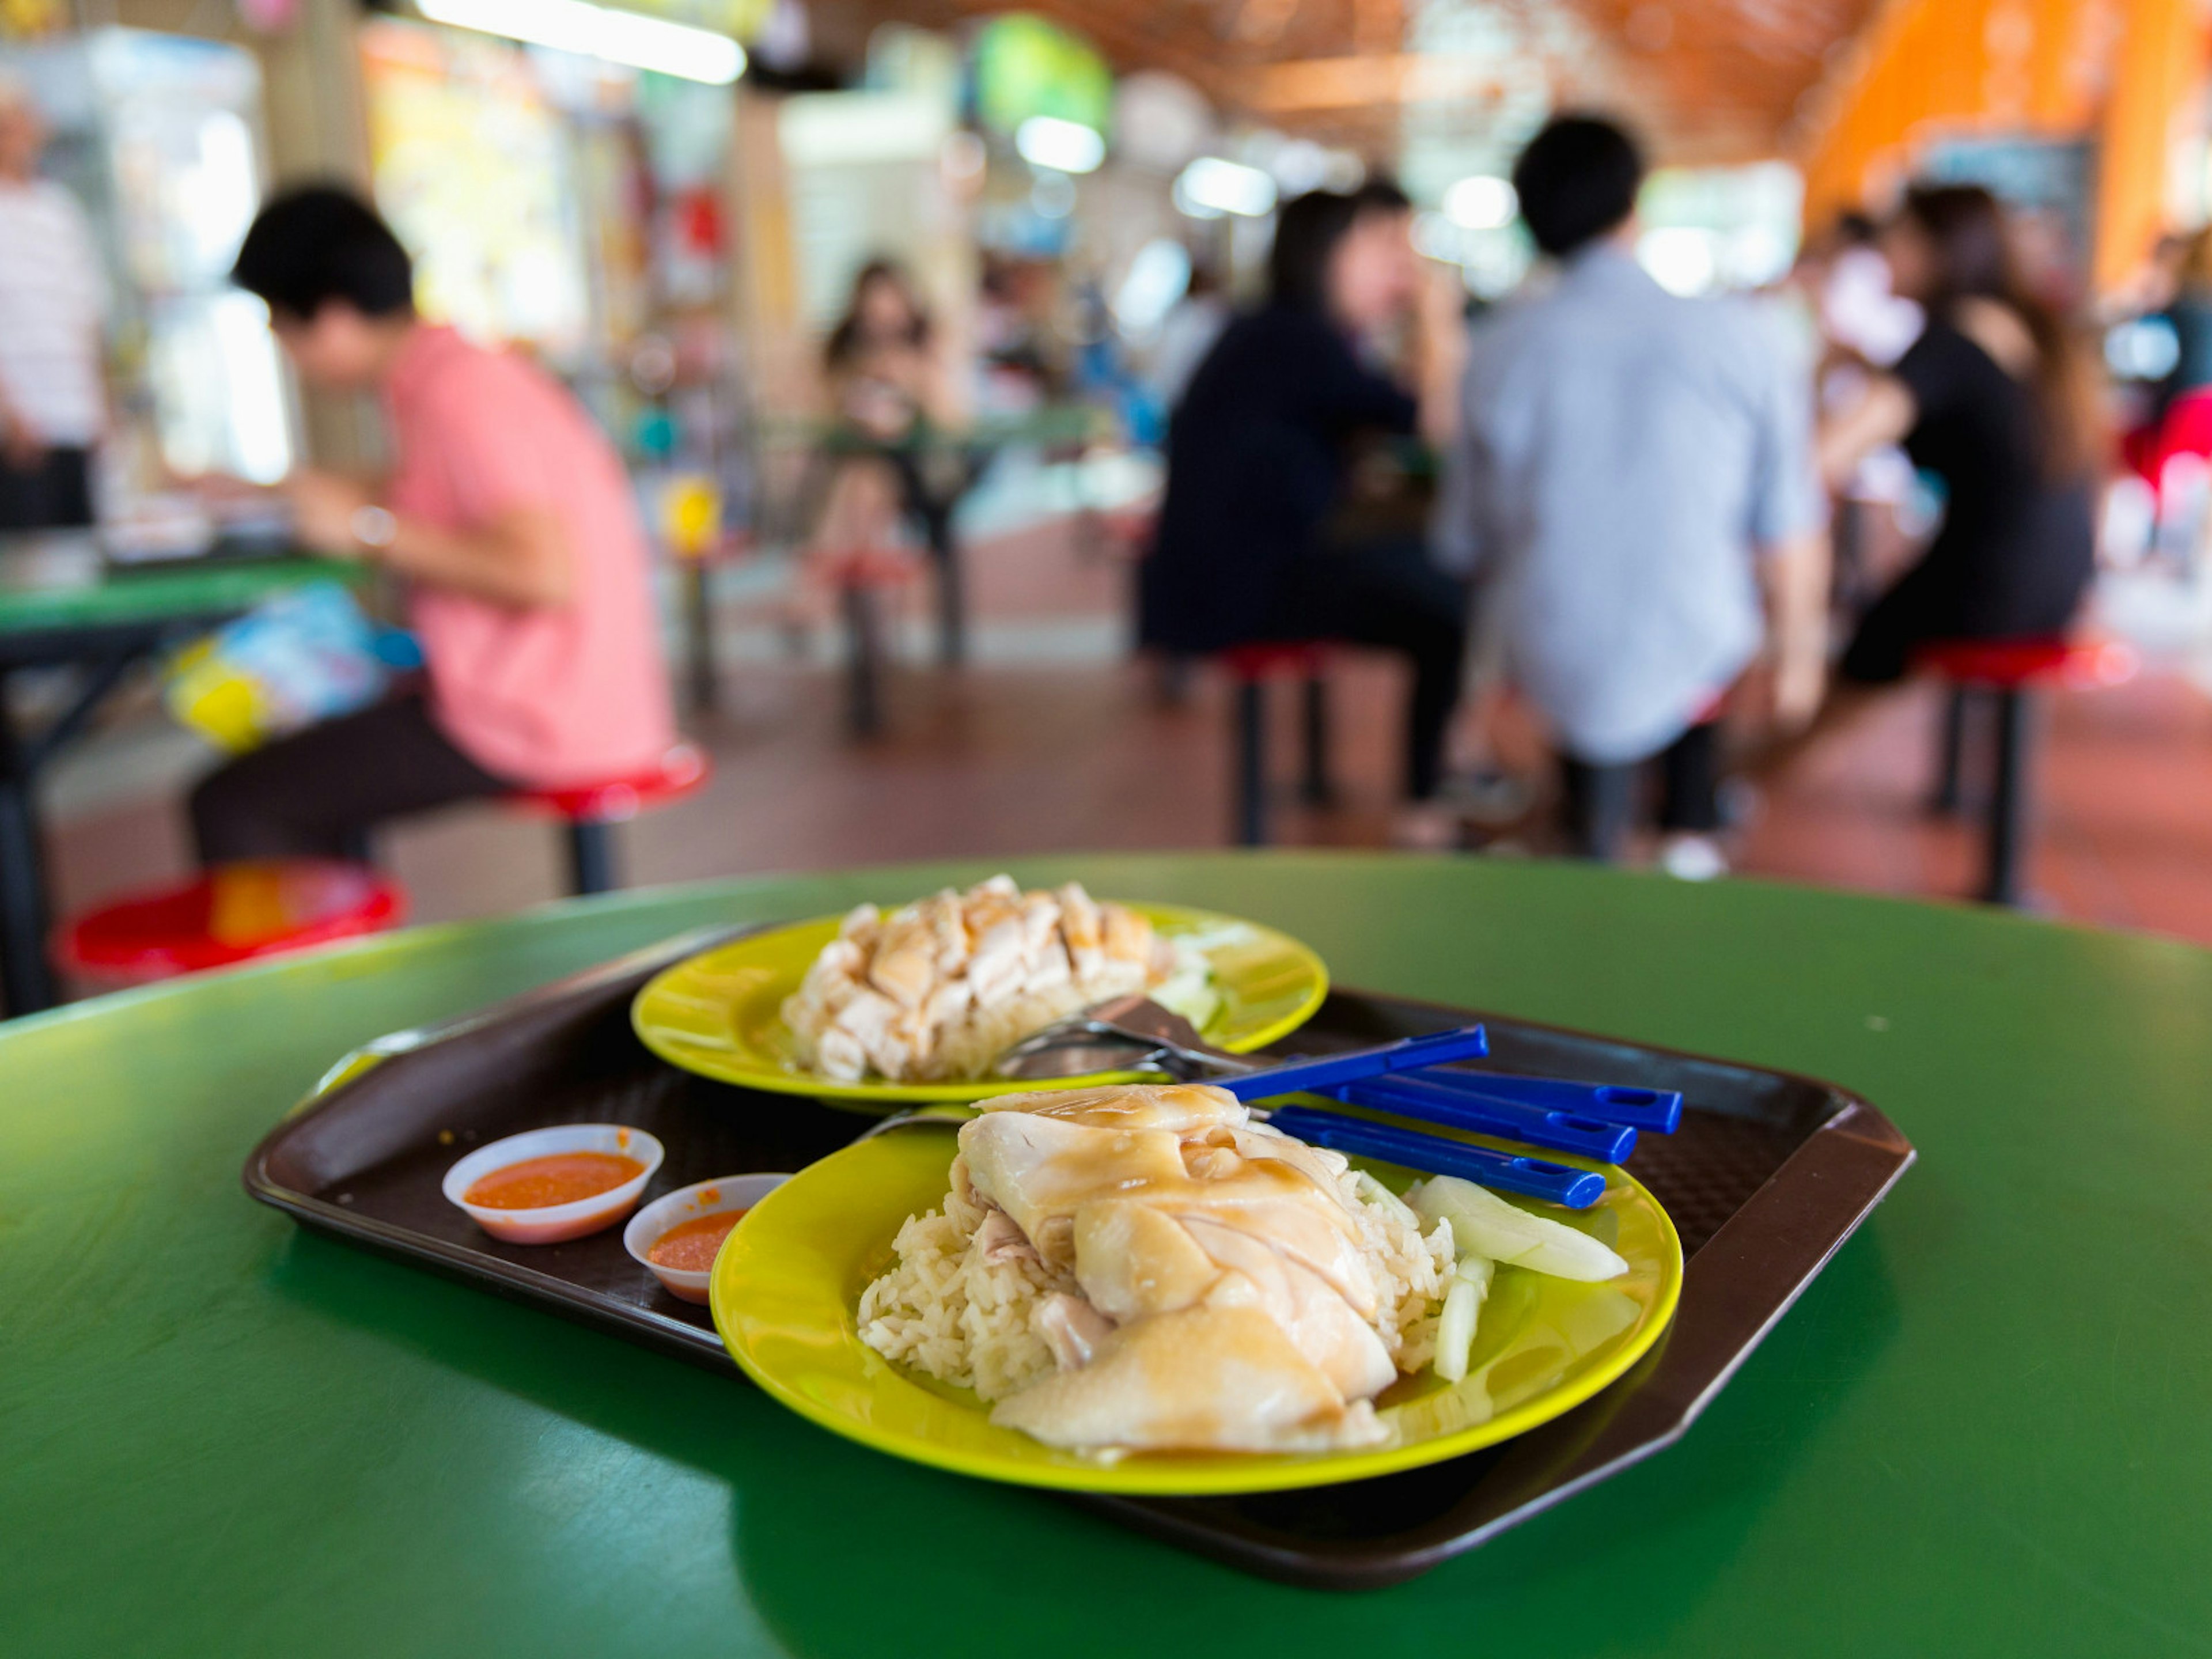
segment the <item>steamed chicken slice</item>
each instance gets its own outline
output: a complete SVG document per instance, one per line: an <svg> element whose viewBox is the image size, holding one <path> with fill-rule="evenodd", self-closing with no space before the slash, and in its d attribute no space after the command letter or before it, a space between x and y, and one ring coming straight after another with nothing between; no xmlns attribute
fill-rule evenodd
<svg viewBox="0 0 2212 1659"><path fill-rule="evenodd" d="M1201 1248L1183 1224L1139 1199L1110 1198L1082 1205L1074 1213L1072 1231L1075 1275L1085 1296L1104 1314L1120 1322L1181 1309L1201 1300L1222 1274L1219 1264Z"/></svg>
<svg viewBox="0 0 2212 1659"><path fill-rule="evenodd" d="M1182 1181L1184 1177L1179 1141L1171 1133L1104 1131L1033 1113L1004 1112L985 1115L961 1127L959 1146L972 1189L1007 1212L1049 1264L1065 1265L1073 1259L1071 1232L1073 1212L1086 1200L1138 1184Z"/></svg>
<svg viewBox="0 0 2212 1659"><path fill-rule="evenodd" d="M1283 1159L1242 1159L1232 1149L1208 1147L1202 1173L1187 1171L1184 1143L1171 1131L1096 1127L1040 1111L998 1110L963 1125L959 1143L973 1189L1009 1213L1049 1264L1066 1265L1073 1260L1072 1224L1074 1213L1085 1201L1120 1195L1141 1198L1169 1215L1200 1214L1265 1238L1336 1288L1363 1317L1373 1315L1377 1299L1356 1224L1336 1192ZM1165 1105L1156 1091L1138 1109ZM1200 1101L1207 1109L1224 1109L1218 1103Z"/></svg>
<svg viewBox="0 0 2212 1659"><path fill-rule="evenodd" d="M1373 1444L1388 1435L1364 1400L1347 1407L1344 1396L1258 1306L1206 1304L1140 1320L1106 1336L1088 1364L1055 1374L998 1403L991 1421L1063 1448L1121 1448L1137 1450L1312 1451Z"/></svg>
<svg viewBox="0 0 2212 1659"><path fill-rule="evenodd" d="M1249 1109L1226 1090L1206 1085L1118 1085L1082 1089L1031 1091L1002 1096L979 1103L986 1113L1015 1112L1103 1129L1163 1130L1186 1136L1223 1126L1243 1126L1249 1120Z"/></svg>
<svg viewBox="0 0 2212 1659"><path fill-rule="evenodd" d="M1212 1261L1250 1286L1261 1308L1309 1361L1316 1366L1346 1398L1363 1398L1380 1392L1395 1380L1396 1369L1377 1334L1328 1283L1265 1238L1197 1217L1185 1217L1182 1224L1188 1235Z"/></svg>
<svg viewBox="0 0 2212 1659"><path fill-rule="evenodd" d="M1124 906L1109 902L1099 905L1103 948L1105 957L1115 963L1149 968L1156 939L1151 924Z"/></svg>
<svg viewBox="0 0 2212 1659"><path fill-rule="evenodd" d="M884 924L867 976L875 988L902 1008L911 1010L923 1006L937 982L939 943L932 922L918 907L908 907L892 914Z"/></svg>
<svg viewBox="0 0 2212 1659"><path fill-rule="evenodd" d="M1040 1303L1030 1318L1033 1329L1052 1352L1056 1365L1063 1371L1087 1364L1115 1328L1114 1323L1084 1298L1057 1291Z"/></svg>
<svg viewBox="0 0 2212 1659"><path fill-rule="evenodd" d="M1261 1237L1194 1215L1171 1216L1138 1198L1088 1203L1075 1213L1073 1233L1075 1278L1092 1305L1117 1322L1127 1322L1194 1305L1214 1293L1227 1273L1242 1274L1261 1307L1347 1398L1371 1395L1388 1386L1396 1372L1380 1337L1331 1285Z"/></svg>
<svg viewBox="0 0 2212 1659"><path fill-rule="evenodd" d="M1364 1318L1376 1311L1378 1296L1356 1224L1334 1189L1322 1188L1288 1163L1278 1159L1238 1160L1233 1171L1216 1168L1207 1178L1186 1180L1151 1197L1164 1212L1180 1219L1203 1218L1260 1238L1322 1278ZM1217 1163L1235 1154L1208 1148Z"/></svg>
<svg viewBox="0 0 2212 1659"><path fill-rule="evenodd" d="M970 892L963 908L963 924L973 943L967 969L975 1006L988 1009L1018 995L1028 973L1024 921L1018 896L990 889L988 884Z"/></svg>
<svg viewBox="0 0 2212 1659"><path fill-rule="evenodd" d="M1098 905L1079 884L1069 883L1054 891L1060 908L1060 928L1077 979L1087 987L1096 977L1105 959L1103 923Z"/></svg>

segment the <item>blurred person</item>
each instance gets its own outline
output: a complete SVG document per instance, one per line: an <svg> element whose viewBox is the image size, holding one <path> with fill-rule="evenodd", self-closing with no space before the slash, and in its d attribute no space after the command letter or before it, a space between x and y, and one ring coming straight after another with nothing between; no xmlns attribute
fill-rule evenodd
<svg viewBox="0 0 2212 1659"><path fill-rule="evenodd" d="M1881 250L1879 228L1863 214L1847 213L1840 216L1828 239L1816 299L1823 338L1863 363L1887 368L1899 359L1917 337L1925 321L1919 305L1895 292L1892 272Z"/></svg>
<svg viewBox="0 0 2212 1659"><path fill-rule="evenodd" d="M933 321L903 270L892 261L875 258L862 267L854 279L848 309L824 343L823 368L831 407L828 483L809 547L818 561L830 561L894 547L902 516L910 513L921 520L933 544L949 532L949 492L932 486L923 447L929 435L951 424L952 399Z"/></svg>
<svg viewBox="0 0 2212 1659"><path fill-rule="evenodd" d="M87 526L94 521L90 459L106 419L101 366L105 277L85 215L65 188L37 174L47 134L37 106L24 84L0 70L0 531Z"/></svg>
<svg viewBox="0 0 2212 1659"><path fill-rule="evenodd" d="M1184 293L1175 301L1163 319L1148 355L1148 380L1162 406L1171 413L1178 404L1199 367L1232 321L1233 312L1213 267L1205 261L1194 262Z"/></svg>
<svg viewBox="0 0 2212 1659"><path fill-rule="evenodd" d="M1469 342L1459 440L1449 457L1436 524L1438 550L1450 567L1480 578L1503 640L1506 672L1548 725L1560 757L1564 815L1570 844L1583 857L1618 859L1638 821L1644 775L1655 765L1662 780L1662 866L1684 876L1714 876L1726 868L1717 844L1722 697L1768 651L1773 716L1786 724L1810 718L1821 693L1827 556L1811 447L1811 395L1802 362L1771 318L1741 302L1679 298L1661 288L1632 258L1643 158L1632 138L1607 119L1572 115L1554 120L1530 142L1513 173L1523 217L1538 248L1559 266L1553 287L1501 307Z"/></svg>
<svg viewBox="0 0 2212 1659"><path fill-rule="evenodd" d="M1405 735L1405 790L1411 802L1428 802L1437 793L1444 732L1457 697L1464 644L1465 599L1457 582L1431 564L1420 537L1351 542L1332 533L1331 520L1346 499L1347 444L1360 433L1441 433L1449 423L1449 372L1458 312L1428 287L1411 245L1407 198L1385 184L1348 195L1317 191L1293 200L1281 210L1270 259L1267 303L1231 324L1194 374L1169 427L1167 481L1154 550L1141 568L1140 633L1146 644L1196 653L1263 640L1334 639L1392 650L1411 660L1414 679ZM1424 351L1419 394L1369 363L1363 349L1419 309ZM1434 825L1409 814L1401 831L1425 840Z"/></svg>
<svg viewBox="0 0 2212 1659"><path fill-rule="evenodd" d="M329 556L362 559L404 580L427 666L427 688L282 738L221 767L193 790L190 812L202 862L278 856L349 856L372 823L457 800L635 773L655 764L675 738L646 542L628 477L614 449L569 392L519 356L485 349L416 316L408 253L370 207L341 189L310 186L277 196L257 216L237 255L233 280L266 301L278 342L310 386L382 396L395 464L388 477L368 483L303 467L283 484L302 543Z"/></svg>
<svg viewBox="0 0 2212 1659"><path fill-rule="evenodd" d="M1862 396L1869 374L1893 365L1917 337L1925 322L1920 306L1895 294L1888 264L1880 250L1880 227L1864 214L1846 211L1808 249L1801 268L1803 286L1812 303L1821 348L1814 376L1816 410L1823 411L1850 406ZM1856 614L1893 574L1898 514L1906 511L1918 487L1911 462L1893 445L1866 456L1848 483L1836 491L1831 530L1834 599Z"/></svg>
<svg viewBox="0 0 2212 1659"><path fill-rule="evenodd" d="M1863 685L1898 680L1922 642L1946 637L2006 638L2056 635L2068 629L2086 592L2095 565L2094 491L2102 446L2095 380L2084 352L2063 319L2024 284L2013 254L2004 210L1978 185L1914 188L1881 237L1898 292L1924 307L1926 327L1890 370L1869 378L1855 401L1826 417L1819 440L1823 471L1832 482L1846 479L1864 456L1885 444L1901 444L1917 467L1942 479L1946 495L1942 522L1927 551L1867 611L1843 657L1843 677Z"/></svg>

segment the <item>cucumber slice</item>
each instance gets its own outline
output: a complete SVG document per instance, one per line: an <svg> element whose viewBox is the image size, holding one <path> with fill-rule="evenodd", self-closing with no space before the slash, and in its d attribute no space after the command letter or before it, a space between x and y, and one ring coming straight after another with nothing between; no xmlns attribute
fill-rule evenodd
<svg viewBox="0 0 2212 1659"><path fill-rule="evenodd" d="M1455 1277L1446 1295L1440 1316L1434 1367L1437 1376L1447 1382L1458 1382L1466 1376L1482 1298L1481 1291L1470 1280Z"/></svg>
<svg viewBox="0 0 2212 1659"><path fill-rule="evenodd" d="M1404 1197L1424 1218L1449 1219L1458 1250L1568 1279L1595 1283L1626 1273L1627 1262L1606 1245L1574 1228L1523 1210L1471 1182L1438 1175L1407 1191Z"/></svg>

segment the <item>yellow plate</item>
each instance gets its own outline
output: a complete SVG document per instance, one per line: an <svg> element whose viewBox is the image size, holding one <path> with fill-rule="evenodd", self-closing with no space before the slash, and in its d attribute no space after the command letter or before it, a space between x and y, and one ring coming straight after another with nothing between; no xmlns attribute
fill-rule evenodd
<svg viewBox="0 0 2212 1659"><path fill-rule="evenodd" d="M679 1067L744 1087L890 1108L915 1102L958 1101L1039 1087L1036 1083L970 1080L933 1083L836 1082L802 1070L780 1011L824 945L835 937L842 918L830 916L740 939L675 964L647 983L632 1003L633 1028L649 1050ZM1200 1030L1207 1042L1237 1054L1256 1049L1286 1036L1310 1018L1326 997L1328 981L1322 961L1303 943L1267 927L1212 912L1159 904L1130 903L1164 936L1194 939L1211 966L1220 1006ZM1112 1073L1056 1080L1048 1086L1079 1086L1133 1079L1133 1073Z"/></svg>
<svg viewBox="0 0 2212 1659"><path fill-rule="evenodd" d="M893 1263L892 1239L906 1218L941 1206L957 1143L943 1128L913 1128L854 1144L807 1168L762 1200L732 1233L714 1266L709 1293L714 1323L738 1364L777 1401L826 1429L896 1456L969 1475L1022 1485L1127 1495L1231 1494L1326 1484L1375 1476L1449 1459L1525 1431L1579 1405L1620 1376L1656 1341L1677 1305L1682 1272L1681 1246L1670 1219L1645 1188L1617 1169L1607 1170L1607 1192L1589 1212L1543 1211L1611 1240L1630 1272L1604 1285L1577 1284L1501 1266L1480 1319L1468 1376L1447 1385L1430 1373L1401 1380L1377 1402L1394 1441L1378 1448L1326 1455L1143 1455L1106 1464L990 1424L987 1407L972 1395L885 1360L860 1340L855 1310L864 1286ZM1395 1189L1411 1184L1412 1172L1364 1164Z"/></svg>

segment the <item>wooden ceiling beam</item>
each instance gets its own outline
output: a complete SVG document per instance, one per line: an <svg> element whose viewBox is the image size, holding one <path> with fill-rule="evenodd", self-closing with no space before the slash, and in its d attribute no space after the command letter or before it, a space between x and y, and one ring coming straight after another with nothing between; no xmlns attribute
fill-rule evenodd
<svg viewBox="0 0 2212 1659"><path fill-rule="evenodd" d="M1375 154L1395 148L1401 112L1409 105L1489 98L1500 88L1498 74L1482 64L1422 57L1403 50L1408 0L1301 0L1276 29L1236 39L1234 0L1024 0L1029 8L1091 39L1115 70L1166 70L1191 82L1231 118L1251 118ZM1772 152L1800 95L1818 79L1832 46L1859 33L1875 0L1497 0L1531 40L1558 38L1562 15L1603 46L1613 69L1600 83L1615 88L1669 156L1755 155ZM1004 10L1008 0L846 0L862 14L944 27L981 20ZM1656 8L1668 14L1662 49L1638 51L1630 42L1630 18ZM1553 65L1563 96L1571 96L1574 63Z"/></svg>

